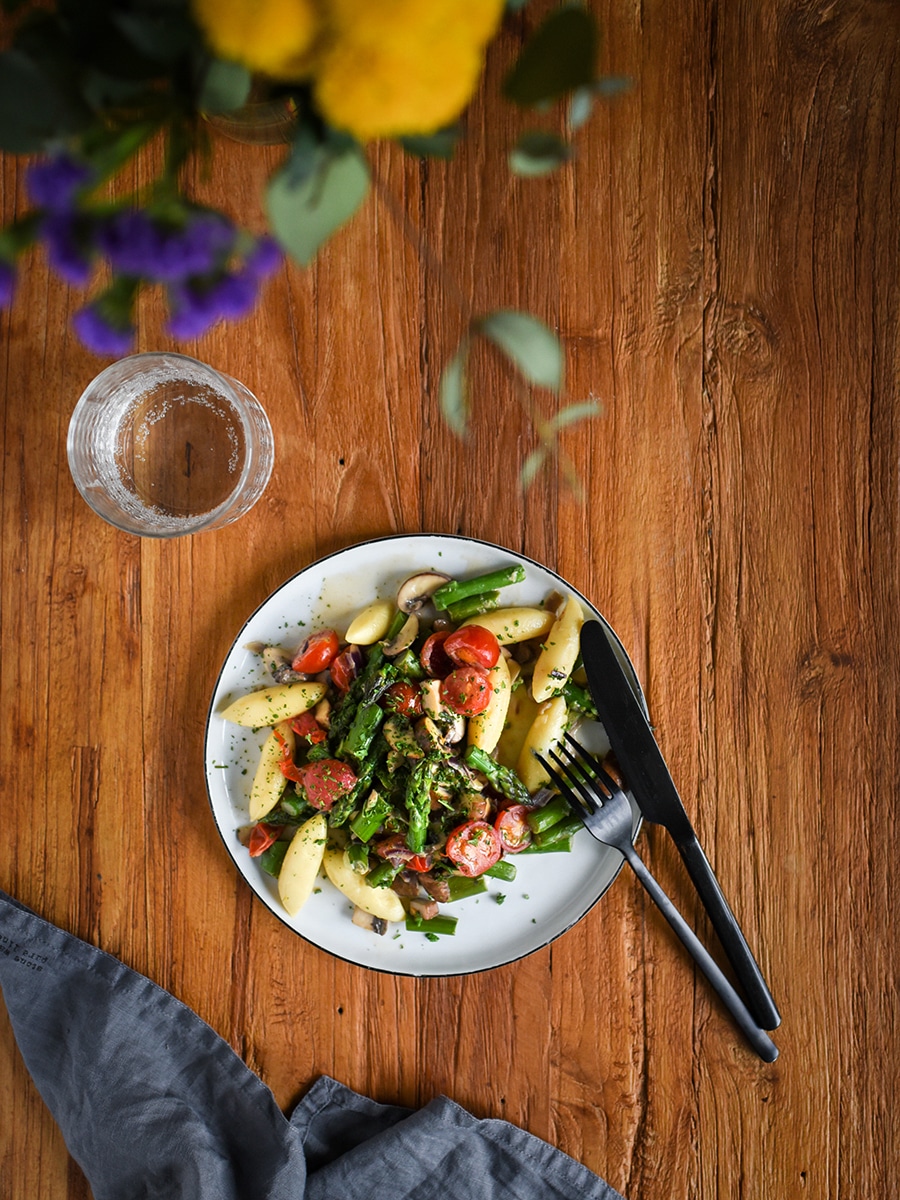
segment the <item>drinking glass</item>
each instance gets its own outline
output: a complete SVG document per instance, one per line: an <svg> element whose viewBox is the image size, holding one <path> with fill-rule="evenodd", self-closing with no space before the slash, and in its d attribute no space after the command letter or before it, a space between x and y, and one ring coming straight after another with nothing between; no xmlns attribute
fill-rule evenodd
<svg viewBox="0 0 900 1200"><path fill-rule="evenodd" d="M107 367L86 388L75 407L68 430L67 449L70 470L80 494L95 512L119 529L146 537L166 538L221 528L246 513L265 491L275 459L271 426L258 400L243 384L195 359L176 353L153 352L132 355Z"/></svg>

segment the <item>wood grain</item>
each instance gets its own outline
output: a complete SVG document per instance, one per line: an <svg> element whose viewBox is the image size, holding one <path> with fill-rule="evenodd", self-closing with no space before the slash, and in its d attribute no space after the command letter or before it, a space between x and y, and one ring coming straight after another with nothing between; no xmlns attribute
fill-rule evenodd
<svg viewBox="0 0 900 1200"><path fill-rule="evenodd" d="M182 348L243 380L264 402L275 429L278 466L263 501L234 527L169 543L143 542L102 525L77 496L65 466L66 423L79 393L100 366L67 331L80 297L57 283L38 254L23 273L14 310L2 316L0 535L0 886L43 915L118 956L176 994L224 1036L288 1109L321 1072L378 1099L416 1106L443 1092L480 1116L508 1118L583 1161L631 1199L891 1196L898 1169L896 895L900 558L900 289L900 10L889 0L643 3L598 2L604 71L631 76L634 86L577 133L578 157L563 173L532 182L509 178L503 157L524 120L478 98L467 118L469 141L453 163L423 165L386 146L373 149L374 195L309 270L282 269L253 317ZM286 577L323 554L373 535L420 530L464 533L506 544L554 567L604 610L635 661L666 758L725 891L770 981L784 1017L775 1065L757 1063L634 880L625 874L579 926L524 961L483 975L424 981L375 975L333 959L289 934L238 879L209 819L202 772L202 723L217 669L241 621ZM567 354L567 401L596 397L604 415L564 432L562 446L585 486L578 496L552 463L523 494L515 472L536 441L530 406L552 413L547 395L529 395L488 346L472 350L470 437L460 443L438 417L438 376L472 315L503 306L528 308L560 330ZM29 1076L3 1016L0 1034L0 1200L90 1196ZM197 191L261 228L258 189L280 154L223 143ZM711 931L663 831L647 826L638 847L703 936ZM486 76L493 91L522 39L549 4L529 6L490 55ZM3 220L25 210L22 163L5 159L0 184ZM168 346L157 302L141 304L140 349Z"/></svg>

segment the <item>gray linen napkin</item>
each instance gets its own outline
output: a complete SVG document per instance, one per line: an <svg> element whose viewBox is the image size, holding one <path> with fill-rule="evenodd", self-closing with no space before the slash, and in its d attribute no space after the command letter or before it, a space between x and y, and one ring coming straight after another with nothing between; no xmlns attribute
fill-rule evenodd
<svg viewBox="0 0 900 1200"><path fill-rule="evenodd" d="M270 1091L215 1032L179 1000L105 953L52 925L0 891L0 988L23 1059L98 1200L498 1200L622 1200L614 1189L561 1151L503 1120L479 1120L443 1096L418 1111L377 1103L324 1076L315 1082L287 1120Z"/></svg>

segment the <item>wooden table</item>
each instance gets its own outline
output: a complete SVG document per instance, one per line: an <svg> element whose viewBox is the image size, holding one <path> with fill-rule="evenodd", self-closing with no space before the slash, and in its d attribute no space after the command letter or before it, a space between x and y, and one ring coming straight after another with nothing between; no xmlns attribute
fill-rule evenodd
<svg viewBox="0 0 900 1200"><path fill-rule="evenodd" d="M513 126L479 100L470 115L470 142L453 164L422 166L385 146L371 151L379 192L308 270L282 269L253 317L182 348L248 383L269 410L277 440L277 468L262 502L235 526L170 542L142 541L107 527L79 499L65 465L66 425L79 392L100 367L66 329L80 300L33 258L2 329L0 886L44 916L112 952L195 1008L262 1077L286 1110L322 1072L378 1099L416 1106L443 1092L478 1115L510 1119L586 1163L632 1200L886 1197L894 1192L898 1160L896 886L900 592L898 585L900 242L900 11L892 1L687 3L596 6L606 31L603 69L632 77L636 86L580 131L576 162L546 180L512 181L502 166ZM464 533L506 544L552 566L597 604L620 634L644 683L659 739L699 834L783 1010L776 1064L756 1060L635 880L627 872L577 928L521 962L469 978L392 978L339 962L291 934L238 879L209 816L201 759L205 710L219 666L240 623L279 583L321 555L370 536L422 530ZM558 328L567 352L567 400L599 398L604 416L566 431L561 443L585 485L578 497L553 464L523 493L515 477L535 438L518 386L500 358L480 347L473 358L471 437L460 444L438 417L438 375L470 314L502 306L527 308ZM0 1198L88 1197L88 1188L25 1070L5 1017L0 1018ZM222 142L212 178L196 187L259 226L258 188L279 154ZM706 938L711 932L667 836L649 826L638 843L645 859ZM3 219L23 210L23 166L5 161ZM151 300L141 310L139 349L171 346ZM493 88L514 46L505 42L488 63ZM410 227L426 240L441 277L414 244ZM552 397L523 396L552 413Z"/></svg>

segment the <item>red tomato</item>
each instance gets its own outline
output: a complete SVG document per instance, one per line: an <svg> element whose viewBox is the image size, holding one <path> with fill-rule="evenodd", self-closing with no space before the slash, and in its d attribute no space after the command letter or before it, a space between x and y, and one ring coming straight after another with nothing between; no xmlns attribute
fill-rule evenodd
<svg viewBox="0 0 900 1200"><path fill-rule="evenodd" d="M297 651L291 664L293 670L307 674L317 674L327 668L337 656L339 648L338 634L332 629L323 629L312 634L305 639Z"/></svg>
<svg viewBox="0 0 900 1200"><path fill-rule="evenodd" d="M524 805L519 804L509 806L500 813L494 823L494 828L498 835L503 851L510 853L517 853L525 849L531 844L533 835L526 819L529 810Z"/></svg>
<svg viewBox="0 0 900 1200"><path fill-rule="evenodd" d="M248 844L249 853L251 857L259 856L276 841L281 831L279 826L257 822L251 831Z"/></svg>
<svg viewBox="0 0 900 1200"><path fill-rule="evenodd" d="M451 833L446 845L446 854L456 866L460 873L468 877L476 877L482 874L496 863L501 855L502 849L499 836L491 825L483 821L470 821L459 827Z"/></svg>
<svg viewBox="0 0 900 1200"><path fill-rule="evenodd" d="M312 744L319 744L325 740L326 732L316 719L312 713L308 711L298 715L291 720L290 727L297 735L308 740Z"/></svg>
<svg viewBox="0 0 900 1200"><path fill-rule="evenodd" d="M500 655L500 647L497 638L489 629L476 625L462 627L449 635L444 644L444 651L455 665L473 665L489 670L496 665Z"/></svg>
<svg viewBox="0 0 900 1200"><path fill-rule="evenodd" d="M440 688L440 700L445 707L460 715L471 717L484 711L489 704L492 692L492 684L486 671L476 666L456 667L442 682Z"/></svg>
<svg viewBox="0 0 900 1200"><path fill-rule="evenodd" d="M327 812L337 800L351 790L357 781L357 777L351 766L336 759L324 759L305 764L300 769L300 782L312 807Z"/></svg>
<svg viewBox="0 0 900 1200"><path fill-rule="evenodd" d="M299 767L294 762L292 755L291 749L286 740L277 728L273 730L275 738L279 742L281 749L281 758L278 765L283 776L287 779L294 782L299 782L302 778Z"/></svg>
<svg viewBox="0 0 900 1200"><path fill-rule="evenodd" d="M348 647L335 658L330 665L331 681L341 691L348 691L357 673L357 660L356 655L352 649Z"/></svg>
<svg viewBox="0 0 900 1200"><path fill-rule="evenodd" d="M449 636L449 631L437 631L428 637L422 647L420 654L420 660L425 671L433 678L444 678L453 668L453 663L447 655L444 649L444 643Z"/></svg>
<svg viewBox="0 0 900 1200"><path fill-rule="evenodd" d="M383 707L394 713L410 718L421 715L423 710L420 689L410 682L401 680L391 685L384 694L382 703Z"/></svg>

